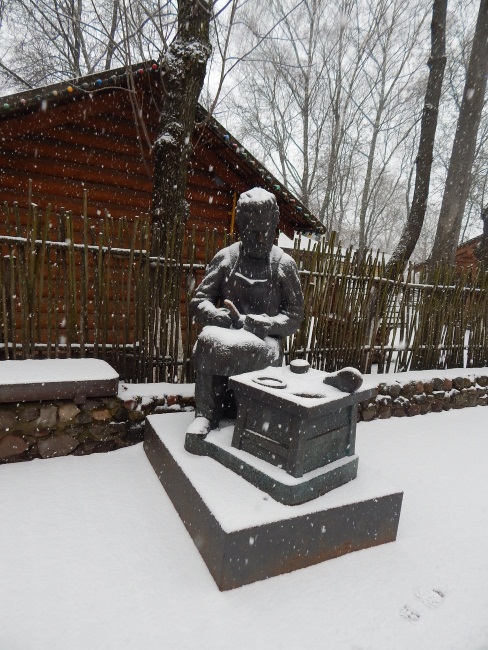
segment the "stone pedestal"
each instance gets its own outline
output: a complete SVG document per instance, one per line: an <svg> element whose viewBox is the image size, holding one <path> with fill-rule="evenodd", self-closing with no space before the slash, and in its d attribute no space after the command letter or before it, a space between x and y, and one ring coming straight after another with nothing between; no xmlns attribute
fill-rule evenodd
<svg viewBox="0 0 488 650"><path fill-rule="evenodd" d="M354 551L390 542L396 539L403 493L386 484L368 465L360 464L357 479L312 501L295 506L283 505L211 458L193 455L184 449L185 431L194 414L183 413L147 417L144 447L151 464L192 538L220 590L227 590L321 562ZM231 426L219 433L231 443L233 430ZM271 468L288 476L284 470Z"/></svg>

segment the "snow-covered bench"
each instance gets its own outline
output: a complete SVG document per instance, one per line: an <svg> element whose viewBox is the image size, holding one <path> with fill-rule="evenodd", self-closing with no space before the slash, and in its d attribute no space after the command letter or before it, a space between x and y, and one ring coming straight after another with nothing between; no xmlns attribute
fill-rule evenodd
<svg viewBox="0 0 488 650"><path fill-rule="evenodd" d="M0 403L48 400L63 400L70 399L78 403L83 403L87 397L103 397L117 395L119 376L109 364L99 359L43 359L41 360L9 360L0 362Z"/></svg>

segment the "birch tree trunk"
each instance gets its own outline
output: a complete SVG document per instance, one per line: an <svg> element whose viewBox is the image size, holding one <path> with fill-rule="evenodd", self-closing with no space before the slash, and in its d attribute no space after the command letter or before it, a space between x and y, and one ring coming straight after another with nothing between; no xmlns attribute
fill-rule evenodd
<svg viewBox="0 0 488 650"><path fill-rule="evenodd" d="M462 222L463 215L471 182L471 171L475 155L477 137L485 95L488 70L488 0L481 0L467 73L465 86L457 124L435 239L431 257L431 263L442 262L454 263Z"/></svg>

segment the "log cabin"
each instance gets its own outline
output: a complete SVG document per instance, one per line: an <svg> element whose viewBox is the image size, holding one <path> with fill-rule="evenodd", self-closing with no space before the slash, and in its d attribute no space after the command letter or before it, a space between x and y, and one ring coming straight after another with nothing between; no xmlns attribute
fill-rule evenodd
<svg viewBox="0 0 488 650"><path fill-rule="evenodd" d="M155 380L175 375L157 360L165 355L176 363L176 351L181 358L181 344L189 351L193 334L187 316L188 295L183 281L180 308L165 302L167 294L159 281L156 299L148 288L154 279L147 274L141 261L95 253L106 224L129 224L150 220L153 163L151 145L157 135L160 102L165 100L158 65L153 61L2 97L0 101L0 203L19 204L12 222L12 209L3 211L7 217L0 221L1 242L0 275L2 294L0 315L2 357L93 355L108 359L127 379ZM290 237L297 233L324 233L323 225L300 201L199 104L187 188L190 211L185 240L191 240L192 261L203 263L208 255L209 231L213 248L222 246L225 232L233 234L236 201L239 193L258 185L276 194L280 210L279 229ZM170 334L164 332L155 344L147 338L148 329L160 327L160 313L171 320ZM134 228L119 228L116 239L108 239L108 246L130 247ZM37 224L31 208L35 203L49 227ZM137 365L126 371L129 351L136 350L128 362ZM89 248L74 250L73 245L89 243ZM91 223L90 234L98 239L87 238L87 222ZM46 238L61 244L44 246ZM42 229L43 243L37 241ZM58 248L65 243L70 250ZM97 267L101 259L105 268Z"/></svg>
<svg viewBox="0 0 488 650"><path fill-rule="evenodd" d="M41 207L49 203L55 213L62 208L82 216L84 190L89 190L88 217L93 218L108 213L116 219L123 216L130 220L136 215L150 212L153 167L151 147L158 129L158 105L165 99L158 64L152 61L127 68L121 68L3 97L0 101L0 201L17 201L25 213L29 197ZM187 191L191 214L187 227L188 232L195 229L199 243L203 245L202 235L209 229L233 231L236 198L241 192L259 185L276 195L281 213L280 230L291 237L298 232L324 232L321 222L212 116L198 105ZM76 228L82 229L82 220L78 220Z"/></svg>

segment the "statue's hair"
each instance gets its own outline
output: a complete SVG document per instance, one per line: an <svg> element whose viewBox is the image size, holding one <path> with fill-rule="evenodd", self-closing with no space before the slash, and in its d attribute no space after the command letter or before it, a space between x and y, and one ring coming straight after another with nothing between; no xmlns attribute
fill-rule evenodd
<svg viewBox="0 0 488 650"><path fill-rule="evenodd" d="M271 212L274 221L278 222L279 218L279 210L275 195L261 188L254 188L241 194L238 200L236 208L236 219L238 223L242 223L253 213Z"/></svg>

